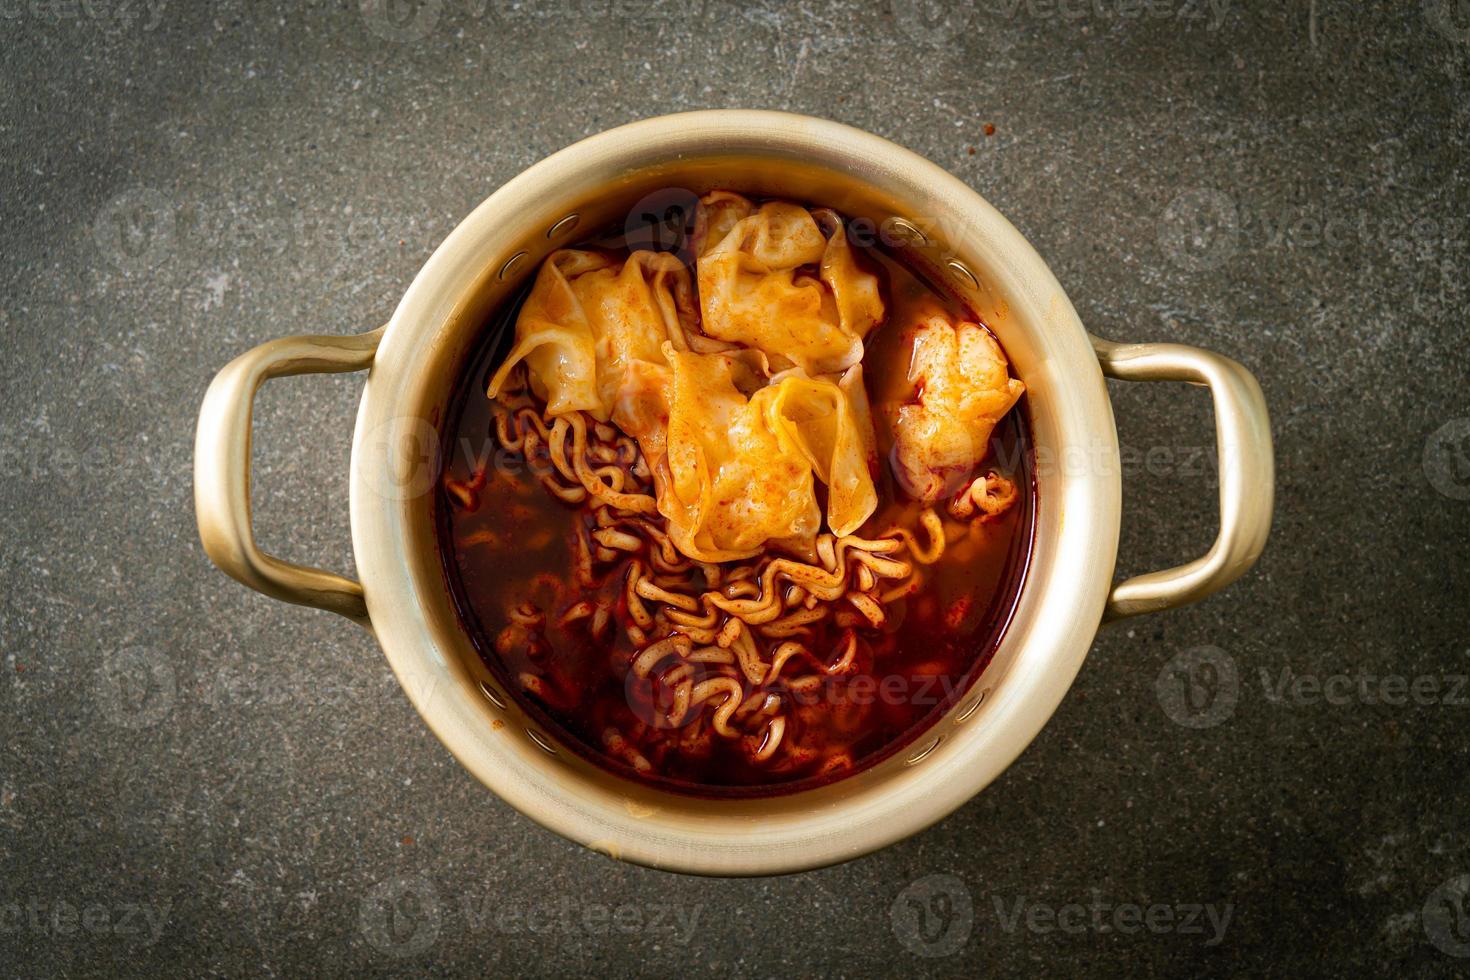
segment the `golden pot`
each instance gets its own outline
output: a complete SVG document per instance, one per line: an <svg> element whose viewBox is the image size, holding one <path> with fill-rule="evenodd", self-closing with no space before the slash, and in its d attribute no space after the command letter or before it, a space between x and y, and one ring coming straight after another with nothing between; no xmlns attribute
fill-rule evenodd
<svg viewBox="0 0 1470 980"><path fill-rule="evenodd" d="M1118 345L1088 335L1061 286L1028 242L976 192L929 161L874 135L829 121L768 111L706 111L652 119L593 136L536 164L498 190L453 231L419 272L386 327L356 336L284 337L243 354L220 372L204 398L196 440L195 503L204 550L223 571L269 596L337 612L372 629L410 699L433 731L475 776L524 814L571 839L623 860L681 872L736 875L788 873L855 858L915 833L949 814L991 782L1035 737L1066 693L1102 621L1181 605L1211 594L1247 571L1264 546L1272 513L1273 457L1266 409L1258 384L1237 362L1202 350L1169 344ZM1036 457L1037 501L1033 555L1013 620L989 667L958 704L909 747L875 767L816 789L771 798L723 800L678 795L612 775L556 743L499 689L459 625L441 570L429 500L439 431L457 376L491 311L515 292L549 252L620 221L634 203L671 186L702 193L715 188L819 202L902 238L955 288L998 336L1027 387ZM261 382L282 375L368 370L351 453L351 527L359 582L266 556L253 541L248 490L252 398ZM1220 466L1220 533L1209 553L1189 563L1113 584L1121 495L1119 450L1104 377L1201 383L1213 393Z"/></svg>

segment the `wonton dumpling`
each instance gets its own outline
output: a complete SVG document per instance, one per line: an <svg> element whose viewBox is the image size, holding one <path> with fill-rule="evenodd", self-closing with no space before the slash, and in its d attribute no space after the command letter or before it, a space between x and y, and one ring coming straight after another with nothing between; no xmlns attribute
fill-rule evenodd
<svg viewBox="0 0 1470 980"><path fill-rule="evenodd" d="M624 374L612 407L612 420L624 432L636 440L648 467L656 469L666 454L669 407L672 400L672 372L666 362L633 361Z"/></svg>
<svg viewBox="0 0 1470 980"><path fill-rule="evenodd" d="M516 322L516 344L490 382L488 393L493 399L513 367L523 359L529 367L533 390L545 398L549 417L582 410L603 421L609 420L624 381L636 364L667 365L660 347L668 340L678 349L687 349L695 315L688 271L673 255L639 250L621 263L599 252L563 249L552 254L543 264Z"/></svg>
<svg viewBox="0 0 1470 980"><path fill-rule="evenodd" d="M829 239L820 264L820 277L833 293L838 314L838 321L844 330L863 339L883 319L885 311L877 276L862 271L848 242L842 218L829 208L813 211L813 216L826 231Z"/></svg>
<svg viewBox="0 0 1470 980"><path fill-rule="evenodd" d="M895 474L910 494L927 505L958 489L987 454L989 438L994 428L1025 391L1023 383L1009 377L1006 357L991 333L976 323L952 324L946 316L936 314L915 330L908 376L918 389L917 403L900 406L893 425Z"/></svg>
<svg viewBox="0 0 1470 980"><path fill-rule="evenodd" d="M738 222L754 213L755 205L745 197L727 191L714 191L700 198L696 217L695 250L697 258L701 258L724 240Z"/></svg>
<svg viewBox="0 0 1470 980"><path fill-rule="evenodd" d="M751 402L763 404L770 428L795 443L819 479L828 486L827 526L838 536L854 533L877 508L877 493L872 477L872 464L876 458L876 444L860 364L849 369L838 382L810 379L793 371L756 394Z"/></svg>
<svg viewBox="0 0 1470 980"><path fill-rule="evenodd" d="M757 208L740 196L718 191L702 199L697 272L705 335L759 349L779 364L795 364L811 375L844 371L862 358L864 337L882 318L884 312L876 277L858 268L841 221L833 211L818 212L824 225L808 210L786 202L769 202ZM818 278L804 270L816 266Z"/></svg>
<svg viewBox="0 0 1470 980"><path fill-rule="evenodd" d="M659 510L668 519L670 536L681 551L699 560L722 561L752 555L769 542L800 551L809 547L822 522L813 493L813 474L829 486L827 524L836 535L853 533L872 514L878 502L871 467L877 449L859 365L837 382L809 378L794 370L757 389L748 399L741 389L750 386L750 370L737 356L684 353L666 349L673 375L666 442L639 440L660 481Z"/></svg>
<svg viewBox="0 0 1470 980"><path fill-rule="evenodd" d="M660 479L658 509L668 519L670 537L682 553L701 561L722 561L755 556L769 541L797 546L812 541L822 522L813 490L811 466L797 444L773 431L761 400L749 401L736 384L739 361L727 355L677 352L668 344L663 350L672 365L673 378L664 467L650 461ZM757 391L757 400L772 388Z"/></svg>

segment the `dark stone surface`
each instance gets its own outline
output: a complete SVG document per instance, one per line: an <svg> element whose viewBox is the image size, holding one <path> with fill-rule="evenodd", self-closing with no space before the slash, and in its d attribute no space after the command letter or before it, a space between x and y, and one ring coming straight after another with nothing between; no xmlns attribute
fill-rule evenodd
<svg viewBox="0 0 1470 980"><path fill-rule="evenodd" d="M1455 0L1377 4L979 0L926 23L914 4L664 2L419 0L426 21L383 21L353 0L279 4L0 3L0 384L0 967L6 974L711 974L1324 974L1464 972L1470 934L1451 914L1470 865L1466 740L1470 559L1466 310L1470 287L1470 9ZM780 880L701 881L616 864L544 832L491 796L453 761L414 714L368 635L329 615L265 600L212 570L194 534L190 476L193 417L212 371L252 344L295 331L355 332L380 323L441 237L495 187L549 152L614 124L671 111L716 106L776 107L836 118L893 138L957 173L1006 213L1048 258L1092 331L1121 340L1175 340L1227 352L1256 370L1273 408L1280 480L1274 538L1256 573L1208 603L1103 631L1069 698L1031 749L989 790L932 831L846 866ZM262 544L285 555L350 569L345 470L359 377L278 381L259 400L256 503ZM1128 470L1120 574L1161 567L1205 549L1215 529L1208 397L1176 386L1112 386L1122 442L1141 456ZM1235 707L1211 728L1176 724L1172 661L1204 646L1236 669ZM1222 939L1178 927L1193 903L1231 914ZM1111 930L1117 906L1155 907L1155 930ZM1320 684L1342 674L1334 704L1280 683L1284 672ZM955 930L925 945L910 898ZM402 899L394 934L375 917L385 896ZM1427 680L1401 705L1383 677Z"/></svg>

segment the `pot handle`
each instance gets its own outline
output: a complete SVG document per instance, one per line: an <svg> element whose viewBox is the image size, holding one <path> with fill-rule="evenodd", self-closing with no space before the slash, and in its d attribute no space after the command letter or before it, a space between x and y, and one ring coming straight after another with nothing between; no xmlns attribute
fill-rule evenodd
<svg viewBox="0 0 1470 980"><path fill-rule="evenodd" d="M1107 601L1104 622L1185 605L1208 596L1234 581L1250 568L1263 550L1271 525L1274 494L1274 463L1269 419L1262 391L1255 378L1234 360L1197 348L1174 344L1119 344L1091 337L1103 374L1114 379L1138 381L1182 381L1210 388L1215 415L1219 475L1220 531L1207 555L1183 565L1130 578L1114 586Z"/></svg>
<svg viewBox="0 0 1470 980"><path fill-rule="evenodd" d="M196 434L194 475L196 519L204 550L220 569L249 587L274 598L338 613L366 627L369 623L362 584L322 569L289 563L263 553L255 543L251 519L250 488L253 396L268 379L297 375L356 371L371 367L384 327L368 333L346 336L294 336L267 342L237 357L218 373L204 396Z"/></svg>

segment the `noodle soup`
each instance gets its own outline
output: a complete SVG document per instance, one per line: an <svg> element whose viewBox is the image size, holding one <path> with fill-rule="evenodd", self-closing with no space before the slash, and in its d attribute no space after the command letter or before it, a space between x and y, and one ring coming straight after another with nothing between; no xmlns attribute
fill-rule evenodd
<svg viewBox="0 0 1470 980"><path fill-rule="evenodd" d="M609 770L684 793L753 796L794 791L860 771L910 744L964 694L986 667L1009 621L1029 555L1034 500L1023 385L1009 377L1003 352L972 313L895 254L858 242L835 212L715 193L702 199L694 234L659 252L621 235L553 254L524 293L492 318L453 395L434 503L445 575L464 626L485 663L536 719L576 751Z"/></svg>

